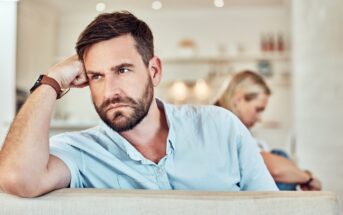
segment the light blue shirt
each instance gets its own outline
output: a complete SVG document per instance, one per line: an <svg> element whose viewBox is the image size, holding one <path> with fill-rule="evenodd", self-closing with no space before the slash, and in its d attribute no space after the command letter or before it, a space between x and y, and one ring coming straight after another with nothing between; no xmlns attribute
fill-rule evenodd
<svg viewBox="0 0 343 215"><path fill-rule="evenodd" d="M166 150L166 155L157 164L147 159L124 138L103 123L96 127L84 131L64 133L50 138L50 152L65 162L71 173L70 188L108 188L121 189L192 190L225 191L253 190L268 191L278 190L266 167L254 141L249 132L239 120L230 111L214 106L192 106L188 105L176 106L157 101L160 107L164 107L169 128Z"/></svg>

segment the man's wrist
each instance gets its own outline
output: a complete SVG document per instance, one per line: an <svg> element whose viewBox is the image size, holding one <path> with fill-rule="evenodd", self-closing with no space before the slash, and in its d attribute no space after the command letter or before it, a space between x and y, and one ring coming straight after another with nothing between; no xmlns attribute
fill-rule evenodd
<svg viewBox="0 0 343 215"><path fill-rule="evenodd" d="M47 74L47 76L53 79L59 84L60 88L60 93L58 95L57 99L59 99L63 97L63 96L69 92L70 88L70 87L65 88L65 86L63 86L62 81L62 79L59 79L59 78L49 74Z"/></svg>
<svg viewBox="0 0 343 215"><path fill-rule="evenodd" d="M62 91L61 86L55 79L50 76L44 75L40 75L39 77L32 88L30 90L31 94L32 93L39 87L43 85L47 85L53 89L56 93L56 98L58 99L62 97L68 90L66 91Z"/></svg>
<svg viewBox="0 0 343 215"><path fill-rule="evenodd" d="M56 76L50 73L51 74L47 73L46 76L48 76L48 77L53 79L57 82L61 89L62 89L62 81Z"/></svg>

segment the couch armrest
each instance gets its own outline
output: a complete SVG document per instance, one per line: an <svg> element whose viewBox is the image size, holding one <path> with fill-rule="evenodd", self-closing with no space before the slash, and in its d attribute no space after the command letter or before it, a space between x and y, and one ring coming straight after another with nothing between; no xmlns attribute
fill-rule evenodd
<svg viewBox="0 0 343 215"><path fill-rule="evenodd" d="M61 189L37 198L22 198L0 192L0 214L17 215L43 214L56 215L76 214L89 215L93 214L102 215L113 214L128 215L159 214L163 215L178 214L194 214L198 215L227 214L238 214L242 215L275 214L281 215L296 214L302 215L307 214L323 214L327 215L332 214L340 214L339 202L337 197L334 193L326 192L212 192L190 191L167 191L133 190L93 189Z"/></svg>

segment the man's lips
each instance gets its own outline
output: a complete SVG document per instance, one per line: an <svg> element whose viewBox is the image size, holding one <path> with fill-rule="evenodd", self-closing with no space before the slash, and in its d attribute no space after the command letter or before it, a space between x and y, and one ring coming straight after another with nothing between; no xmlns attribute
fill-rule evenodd
<svg viewBox="0 0 343 215"><path fill-rule="evenodd" d="M118 103L120 104L112 104L107 106L106 111L106 112L113 109L116 109L124 107L128 107L130 105L126 104L122 104Z"/></svg>

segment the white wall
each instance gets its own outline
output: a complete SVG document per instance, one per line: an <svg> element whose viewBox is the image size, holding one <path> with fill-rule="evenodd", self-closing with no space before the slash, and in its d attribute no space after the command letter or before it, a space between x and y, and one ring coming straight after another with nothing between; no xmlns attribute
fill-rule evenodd
<svg viewBox="0 0 343 215"><path fill-rule="evenodd" d="M155 40L155 48L156 54L162 58L176 57L179 51L177 45L180 40L186 38L190 38L194 40L198 46L198 56L219 56L220 54L218 50L219 46L223 45L228 48L233 44L240 44L244 50L244 54L259 54L259 38L261 33L271 33L284 32L286 36L289 35L289 13L287 8L276 7L266 8L245 8L223 9L171 10L163 10L159 11L143 10L131 11L138 17L146 22L151 28L154 34ZM60 20L59 37L57 55L59 59L73 53L76 40L80 33L85 27L97 14L75 14L64 14ZM166 79L174 76L166 71ZM176 74L179 76L183 74Z"/></svg>
<svg viewBox="0 0 343 215"><path fill-rule="evenodd" d="M301 1L293 0L293 15L292 20L294 36L293 40L294 42L294 73L295 119L297 134L299 160L301 165L313 170L323 182L325 190L329 190L337 192L343 201L343 170L342 166L343 162L343 110L343 44L342 40L343 36L343 1L339 0L332 0L328 1L314 0Z"/></svg>
<svg viewBox="0 0 343 215"><path fill-rule="evenodd" d="M52 8L47 5L39 4L34 1L23 0L19 2L18 9L18 36L17 71L16 82L18 87L28 91L40 74L45 73L48 68L54 63L54 59L56 54L58 22L57 12Z"/></svg>
<svg viewBox="0 0 343 215"><path fill-rule="evenodd" d="M14 117L15 109L15 76L16 54L16 38L17 16L17 1L0 1L0 27L1 31L0 38L0 61L1 59L0 68L1 73L0 84L0 99L1 103L0 108L0 146L1 146L6 133L10 123Z"/></svg>

